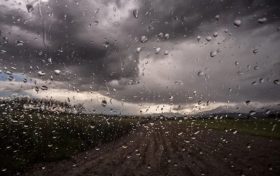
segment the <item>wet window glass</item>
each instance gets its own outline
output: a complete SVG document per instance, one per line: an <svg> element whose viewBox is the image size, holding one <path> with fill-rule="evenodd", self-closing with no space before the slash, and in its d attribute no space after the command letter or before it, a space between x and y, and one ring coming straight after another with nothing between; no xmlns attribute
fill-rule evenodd
<svg viewBox="0 0 280 176"><path fill-rule="evenodd" d="M214 175L233 175L244 176L267 175L280 175L280 21L280 2L276 0L0 0L0 175L43 175L48 176L59 175L115 175L119 176L162 175Z"/></svg>

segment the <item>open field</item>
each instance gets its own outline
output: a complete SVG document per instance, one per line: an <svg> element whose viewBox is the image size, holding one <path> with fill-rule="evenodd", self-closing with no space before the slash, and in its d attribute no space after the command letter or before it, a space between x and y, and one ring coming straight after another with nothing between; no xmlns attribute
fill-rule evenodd
<svg viewBox="0 0 280 176"><path fill-rule="evenodd" d="M105 118L101 116L68 114L64 113L41 112L31 111L26 112L14 111L16 112L2 113L0 115L0 164L1 174L10 175L23 172L28 167L35 163L42 162L48 162L66 159L79 152L84 151L96 146L115 140L121 136L128 133L135 125L134 121L127 119L115 119Z"/></svg>
<svg viewBox="0 0 280 176"><path fill-rule="evenodd" d="M164 119L121 117L111 117L99 115L93 115L47 112L32 110L18 111L2 112L0 116L0 157L1 175L40 175L170 175L278 175L280 171L280 124L279 119L266 118L262 119L196 119L176 120Z"/></svg>
<svg viewBox="0 0 280 176"><path fill-rule="evenodd" d="M198 125L192 126L185 123L177 123L173 122L158 122L145 124L116 141L74 156L70 159L51 163L41 163L36 165L28 171L27 176L44 175L60 176L64 175L75 176L89 176L96 175L107 176L111 175L122 176L161 175L188 176L205 175L222 176L227 175L231 176L238 175L236 176L245 175L247 176L280 175L280 141L276 139L260 137L227 131L208 129Z"/></svg>
<svg viewBox="0 0 280 176"><path fill-rule="evenodd" d="M236 118L238 119L216 119L218 120L211 119L207 119L195 120L191 121L189 120L184 122L191 126L201 126L205 128L207 128L219 130L223 130L226 132L238 133L267 137L272 138L276 138L280 139L280 120L278 119L267 118L255 119L240 119Z"/></svg>

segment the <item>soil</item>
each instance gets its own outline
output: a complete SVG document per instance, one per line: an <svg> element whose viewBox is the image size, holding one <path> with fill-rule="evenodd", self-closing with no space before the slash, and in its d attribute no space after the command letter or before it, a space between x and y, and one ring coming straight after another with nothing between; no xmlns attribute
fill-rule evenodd
<svg viewBox="0 0 280 176"><path fill-rule="evenodd" d="M114 142L99 146L89 151L77 155L68 160L50 163L44 163L38 164L31 168L25 175L29 176L33 175L60 176L140 176L144 175L157 176L165 175L172 176L201 176L205 175L218 176L231 176L235 175L242 176L249 176L280 175L280 140L266 138L242 134L231 131L220 131L189 126L165 122L157 122L143 125L125 136Z"/></svg>

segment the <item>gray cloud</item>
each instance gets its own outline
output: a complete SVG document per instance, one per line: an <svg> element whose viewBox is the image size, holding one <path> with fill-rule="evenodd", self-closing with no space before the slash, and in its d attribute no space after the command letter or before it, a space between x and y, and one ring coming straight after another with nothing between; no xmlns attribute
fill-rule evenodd
<svg viewBox="0 0 280 176"><path fill-rule="evenodd" d="M15 66L18 72L24 73L31 77L38 77L37 71L42 70L47 74L39 79L46 80L53 76L56 81L65 82L63 88L70 83L70 89L74 87L83 91L89 91L90 87L102 93L109 91L111 97L129 102L164 103L184 104L193 103L201 100L215 102L243 102L248 99L260 102L279 102L279 85L273 84L274 80L279 79L279 62L280 54L277 47L280 43L280 32L276 32L280 24L280 3L276 0L241 0L237 1L227 0L214 0L210 1L198 0L194 1L150 0L140 1L132 0L128 1L120 0L74 1L64 0L59 1L51 0L35 5L33 13L28 13L24 6L11 6L8 2L0 4L1 49L7 52L0 54L1 68ZM239 19L243 22L240 27L233 26L234 19ZM142 35L147 36L148 41L142 44L139 40ZM157 36L161 32L170 35L169 39ZM61 76L54 76L54 69L62 70ZM266 17L267 21L263 24L258 24L258 19ZM215 57L210 57L210 51L218 51ZM134 17L132 11L138 9L138 18ZM161 47L160 53L155 55L155 48ZM204 39L210 35L212 39L209 43ZM136 47L142 47L140 54L136 52ZM17 45L18 40L25 43L21 46ZM201 41L197 42L196 37L201 35ZM218 32L218 37L213 37L213 32ZM165 50L169 51L169 55L164 55ZM220 16L219 20L215 19L216 14ZM48 62L51 57L53 62ZM258 51L254 55L253 50ZM203 73L199 77L198 72Z"/></svg>

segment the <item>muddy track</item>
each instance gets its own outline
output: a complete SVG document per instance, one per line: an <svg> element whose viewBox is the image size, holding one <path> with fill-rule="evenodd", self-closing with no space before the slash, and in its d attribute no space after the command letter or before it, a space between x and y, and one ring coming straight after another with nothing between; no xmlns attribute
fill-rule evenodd
<svg viewBox="0 0 280 176"><path fill-rule="evenodd" d="M63 176L91 176L95 175L104 176L126 176L156 175L183 176L195 176L202 175L225 176L242 175L246 176L251 175L280 175L280 141L240 134L234 134L230 132L217 131L209 129L200 129L197 127L187 127L183 125L165 123L163 124L157 123L155 124L146 124L115 142L101 146L90 151L85 152L75 156L71 160L67 160L54 163L40 164L33 167L26 175L29 176L34 175Z"/></svg>

